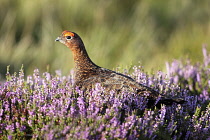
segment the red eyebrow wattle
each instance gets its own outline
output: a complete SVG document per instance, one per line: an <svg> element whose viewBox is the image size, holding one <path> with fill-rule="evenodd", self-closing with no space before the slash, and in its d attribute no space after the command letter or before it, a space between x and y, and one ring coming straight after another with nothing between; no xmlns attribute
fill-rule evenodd
<svg viewBox="0 0 210 140"><path fill-rule="evenodd" d="M75 34L69 31L64 31L61 33L65 36L74 36Z"/></svg>

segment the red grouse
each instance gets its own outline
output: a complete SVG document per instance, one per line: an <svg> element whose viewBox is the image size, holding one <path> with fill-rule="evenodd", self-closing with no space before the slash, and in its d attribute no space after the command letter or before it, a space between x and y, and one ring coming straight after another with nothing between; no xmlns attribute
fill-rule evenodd
<svg viewBox="0 0 210 140"><path fill-rule="evenodd" d="M174 102L178 103L182 103L185 101L184 100L177 98L179 99L168 99L160 96L160 94L156 91L151 88L138 83L130 77L120 73L107 69L101 67L92 62L92 60L90 59L86 50L83 42L79 35L73 32L69 31L63 31L61 35L57 37L55 41L58 41L67 46L72 51L75 65L75 72L76 70L75 79L75 87L79 87L80 89L85 91L90 89L95 86L96 83L102 83L100 84L104 86L107 91L114 90L120 91L123 89L130 89L132 88L138 94L147 98L153 102L154 103L158 98L159 100L159 105L160 103L167 104L171 104Z"/></svg>

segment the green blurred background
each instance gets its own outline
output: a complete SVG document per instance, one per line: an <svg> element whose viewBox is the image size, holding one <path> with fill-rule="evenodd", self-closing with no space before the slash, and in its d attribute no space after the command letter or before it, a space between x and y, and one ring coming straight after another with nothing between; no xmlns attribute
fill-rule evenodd
<svg viewBox="0 0 210 140"><path fill-rule="evenodd" d="M70 30L78 33L82 38L85 44L90 57L98 65L111 69L118 67L128 68L134 65L142 65L146 71L155 70L164 70L165 62L175 59L190 58L193 62L202 61L202 45L207 43L207 49L210 50L208 44L210 44L210 0L204 0L128 0L49 0L0 0L0 68L1 78L4 78L7 66L10 65L10 72L19 71L23 63L26 74L32 74L34 69L37 68L42 72L47 71L54 73L54 71L60 69L64 74L68 74L74 66L71 52L66 47L59 43L54 41L56 37L60 35L63 30Z"/></svg>

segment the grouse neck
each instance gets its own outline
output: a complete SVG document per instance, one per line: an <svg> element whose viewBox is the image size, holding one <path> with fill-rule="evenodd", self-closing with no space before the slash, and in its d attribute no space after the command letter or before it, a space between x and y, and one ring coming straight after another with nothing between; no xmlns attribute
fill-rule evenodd
<svg viewBox="0 0 210 140"><path fill-rule="evenodd" d="M80 45L80 47L75 48L77 49L72 49L74 60L76 70L80 70L79 71L84 69L85 70L96 68L100 67L98 66L94 63L92 61L88 55L86 50L84 46L85 45Z"/></svg>

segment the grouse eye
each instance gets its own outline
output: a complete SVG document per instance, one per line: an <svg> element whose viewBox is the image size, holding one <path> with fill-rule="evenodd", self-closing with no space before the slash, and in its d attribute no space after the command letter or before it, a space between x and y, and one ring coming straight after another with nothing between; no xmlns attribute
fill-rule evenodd
<svg viewBox="0 0 210 140"><path fill-rule="evenodd" d="M67 41L68 40L72 39L72 37L70 36L66 36Z"/></svg>

